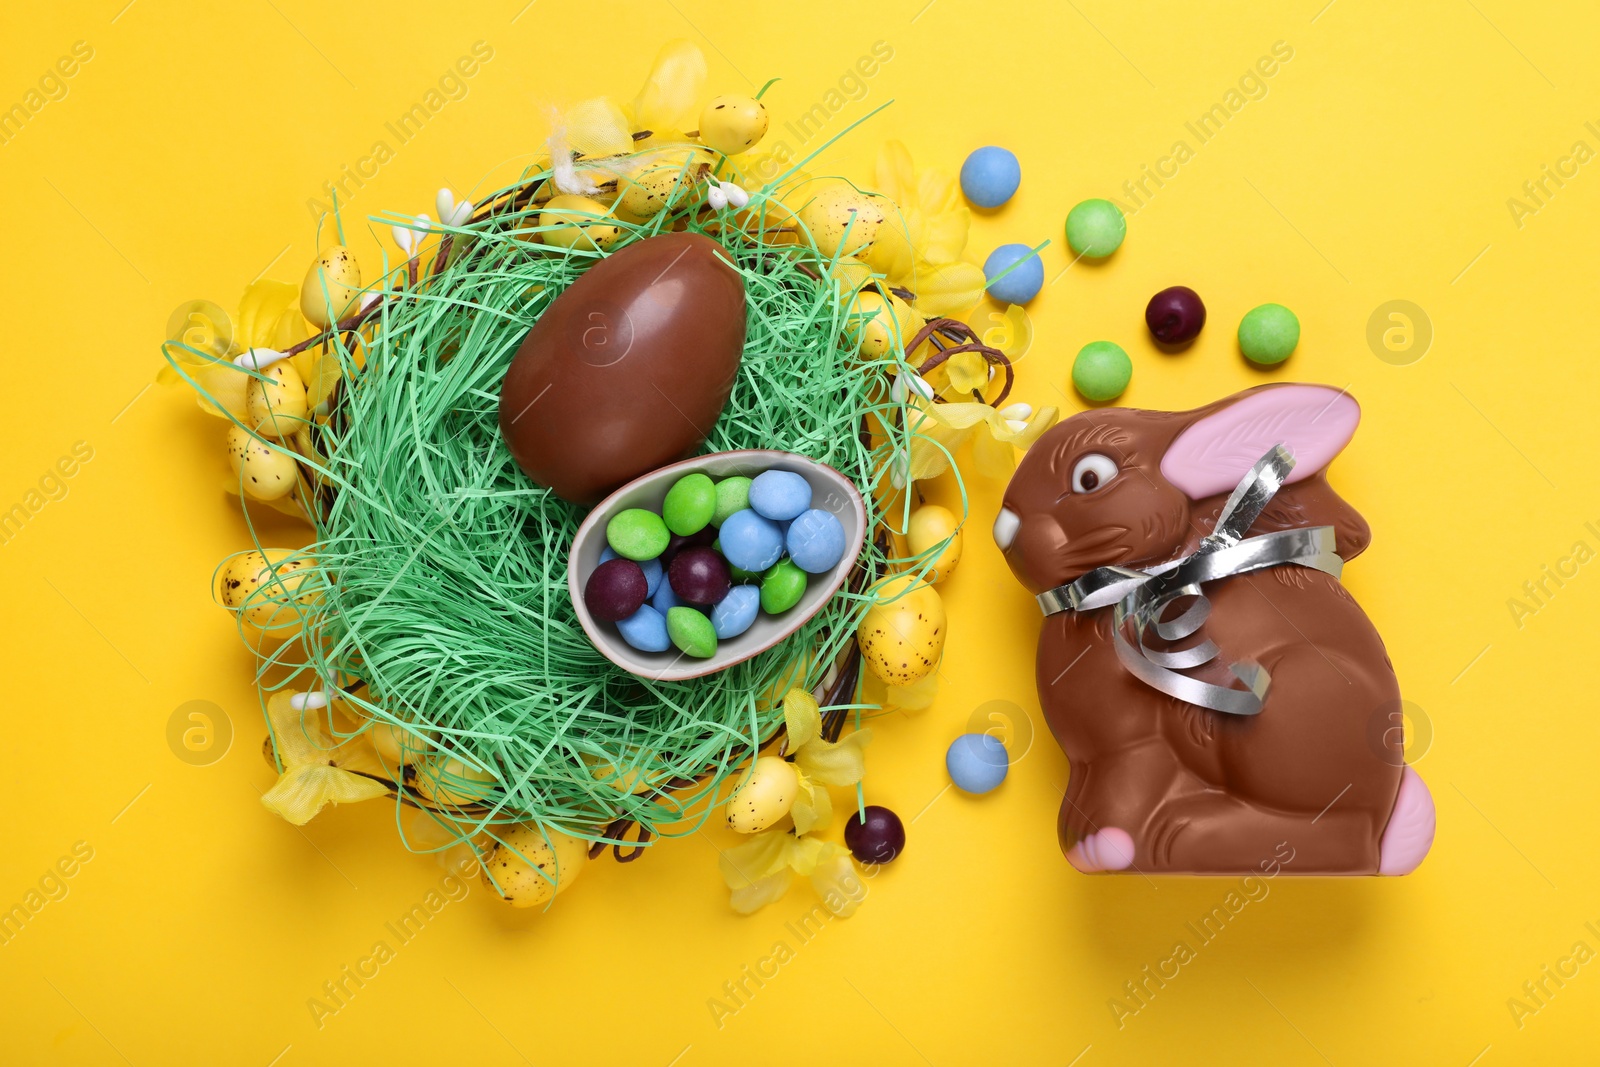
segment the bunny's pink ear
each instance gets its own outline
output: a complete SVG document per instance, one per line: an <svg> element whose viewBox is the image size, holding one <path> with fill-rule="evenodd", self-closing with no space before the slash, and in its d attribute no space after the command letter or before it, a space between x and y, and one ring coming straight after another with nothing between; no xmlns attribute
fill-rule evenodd
<svg viewBox="0 0 1600 1067"><path fill-rule="evenodd" d="M1275 445L1283 443L1297 459L1288 483L1304 480L1327 466L1352 438L1360 417L1359 405L1344 392L1322 386L1291 384L1258 390L1189 425L1174 440L1161 461L1161 471L1168 481L1194 501L1232 491L1256 462Z"/></svg>

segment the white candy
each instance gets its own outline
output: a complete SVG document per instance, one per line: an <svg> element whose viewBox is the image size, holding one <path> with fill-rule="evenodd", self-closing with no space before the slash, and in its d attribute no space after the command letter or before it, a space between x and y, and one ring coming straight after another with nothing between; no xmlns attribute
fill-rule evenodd
<svg viewBox="0 0 1600 1067"><path fill-rule="evenodd" d="M326 708L329 702L328 692L322 691L310 691L302 693L296 693L290 696L289 701L290 707L297 711L318 710Z"/></svg>
<svg viewBox="0 0 1600 1067"><path fill-rule="evenodd" d="M721 185L714 185L707 191L707 203L714 211L723 211L728 205L728 198Z"/></svg>
<svg viewBox="0 0 1600 1067"><path fill-rule="evenodd" d="M1033 412L1031 405L1024 403L1016 403L998 411L999 416L1008 420L1027 420Z"/></svg>
<svg viewBox="0 0 1600 1067"><path fill-rule="evenodd" d="M742 187L730 182L722 182L721 187L729 205L737 209L743 209L748 205L749 195Z"/></svg>

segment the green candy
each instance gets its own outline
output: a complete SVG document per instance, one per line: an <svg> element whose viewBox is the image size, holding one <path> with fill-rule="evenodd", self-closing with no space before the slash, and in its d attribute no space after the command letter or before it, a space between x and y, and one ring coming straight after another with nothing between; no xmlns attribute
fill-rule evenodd
<svg viewBox="0 0 1600 1067"><path fill-rule="evenodd" d="M718 503L718 492L710 478L702 473L691 473L677 480L666 494L662 508L662 517L668 531L681 536L688 536L699 532L711 522Z"/></svg>
<svg viewBox="0 0 1600 1067"><path fill-rule="evenodd" d="M1132 364L1128 355L1120 346L1108 341L1096 341L1084 346L1076 356L1072 370L1072 381L1075 388L1085 398L1092 401L1108 401L1120 396L1131 380Z"/></svg>
<svg viewBox="0 0 1600 1067"><path fill-rule="evenodd" d="M1300 334L1300 324L1293 312L1280 304L1268 303L1254 308L1243 317L1238 328L1238 339L1241 351L1248 360L1261 365L1277 364L1288 358L1297 346Z"/></svg>
<svg viewBox="0 0 1600 1067"><path fill-rule="evenodd" d="M679 606L668 609L666 622L669 637L675 646L686 655L702 659L709 658L715 654L717 647L717 640L714 627L710 619L698 609Z"/></svg>
<svg viewBox="0 0 1600 1067"><path fill-rule="evenodd" d="M795 606L804 594L807 580L806 574L789 559L782 559L766 572L761 582L760 603L762 610L770 614L780 614Z"/></svg>
<svg viewBox="0 0 1600 1067"><path fill-rule="evenodd" d="M1122 244L1126 231L1126 223L1122 212L1113 202L1103 199L1090 199L1077 204L1068 214L1065 225L1067 242L1074 252L1085 258L1098 259L1111 255Z"/></svg>
<svg viewBox="0 0 1600 1067"><path fill-rule="evenodd" d="M660 516L646 509L632 508L618 513L606 525L606 538L609 545L620 557L636 561L644 561L656 558L665 550L670 539L668 528Z"/></svg>
<svg viewBox="0 0 1600 1067"><path fill-rule="evenodd" d="M711 525L719 527L729 516L748 507L749 491L752 481L750 477L734 476L718 481L715 486L715 506L710 521Z"/></svg>

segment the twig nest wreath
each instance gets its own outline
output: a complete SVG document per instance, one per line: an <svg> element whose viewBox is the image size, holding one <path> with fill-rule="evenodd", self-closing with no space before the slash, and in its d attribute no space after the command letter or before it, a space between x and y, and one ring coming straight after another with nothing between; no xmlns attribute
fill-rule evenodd
<svg viewBox="0 0 1600 1067"><path fill-rule="evenodd" d="M964 492L955 454L969 442L978 471L1004 477L1057 413L1005 402L1028 331L981 310L983 271L963 258L968 213L948 175L914 172L903 146L883 150L873 193L806 175L786 151L756 154L769 120L758 97L705 97L703 57L687 42L672 42L631 104L586 100L559 117L545 157L508 185L468 201L442 189L429 216L384 216L399 254L363 264L345 242L344 222L298 283L256 281L233 312L194 300L175 313L159 380L194 388L203 411L220 418L219 465L250 526L266 506L309 525L301 545L250 544L217 567L216 593L254 657L276 783L264 803L298 825L330 805L384 798L417 814L397 821L406 847L422 851L469 844L494 892L516 907L546 906L607 846L624 861L716 819L749 836L723 863L734 906L746 912L774 900L802 873L826 896L856 877L828 791L860 785L865 772L863 714L928 706L944 634L871 634L918 605L924 618L945 617L934 586L958 561ZM620 485L685 457L767 449L829 466L858 492L868 531L843 583L773 647L696 678L673 682L632 672L606 658L581 627L568 582L568 555L589 507ZM726 561L728 523L785 486L745 474L681 489L650 558L619 555L645 584L613 591L637 612L672 586L663 559L683 551ZM777 524L800 588L837 553L838 531L806 508ZM718 619L712 604L668 604L731 636L745 608L766 608L770 575L730 566L709 597L744 589ZM951 511L923 512L911 544L905 534L931 480Z"/></svg>

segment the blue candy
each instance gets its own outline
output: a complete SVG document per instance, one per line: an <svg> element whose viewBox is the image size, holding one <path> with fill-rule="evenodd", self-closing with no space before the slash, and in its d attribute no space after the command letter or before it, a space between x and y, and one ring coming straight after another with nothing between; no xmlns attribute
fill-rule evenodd
<svg viewBox="0 0 1600 1067"><path fill-rule="evenodd" d="M730 564L752 572L763 572L777 562L783 551L783 537L777 525L748 508L734 513L725 520L720 530L718 539L723 556Z"/></svg>
<svg viewBox="0 0 1600 1067"><path fill-rule="evenodd" d="M692 607L709 615L710 611L710 606L690 604L680 599L671 588L670 581L661 582L659 587L651 598L648 606L652 607L665 619L668 611L673 607Z"/></svg>
<svg viewBox="0 0 1600 1067"><path fill-rule="evenodd" d="M1021 175L1020 166L1016 156L1008 150L994 146L986 146L971 153L961 167L960 182L963 193L970 202L981 208L992 208L1000 206L1012 197L1019 187Z"/></svg>
<svg viewBox="0 0 1600 1067"><path fill-rule="evenodd" d="M712 610L711 619L716 636L720 641L735 637L745 632L756 619L760 604L760 588L752 585L734 586L728 593Z"/></svg>
<svg viewBox="0 0 1600 1067"><path fill-rule="evenodd" d="M810 507L812 496L811 485L801 476L791 472L779 470L769 470L754 478L749 489L749 507L761 516L774 521L791 520Z"/></svg>
<svg viewBox="0 0 1600 1067"><path fill-rule="evenodd" d="M658 558L644 561L637 561L647 580L647 598L655 594L664 572L661 562ZM616 552L607 545L602 551L597 563L603 563L609 560L619 558Z"/></svg>
<svg viewBox="0 0 1600 1067"><path fill-rule="evenodd" d="M968 733L957 737L948 748L946 759L947 771L953 783L963 791L973 794L987 793L1001 784L1008 773L1009 758L1006 748L998 739L990 735L978 733Z"/></svg>
<svg viewBox="0 0 1600 1067"><path fill-rule="evenodd" d="M1037 296L1044 283L1044 268L1041 260L1028 246L1021 244L1007 244L995 249L985 261L983 271L988 282L987 291L995 300L1003 303L1026 304ZM1014 270L1007 270L1024 259ZM1002 273L1006 276L995 281Z"/></svg>
<svg viewBox="0 0 1600 1067"><path fill-rule="evenodd" d="M641 651L650 652L665 652L671 644L663 613L648 604L642 606L632 615L616 623L619 633L630 646Z"/></svg>
<svg viewBox="0 0 1600 1067"><path fill-rule="evenodd" d="M818 509L810 509L794 519L786 535L787 551L792 561L803 571L815 574L823 573L831 569L839 562L845 551L845 533L839 520L831 513Z"/></svg>

